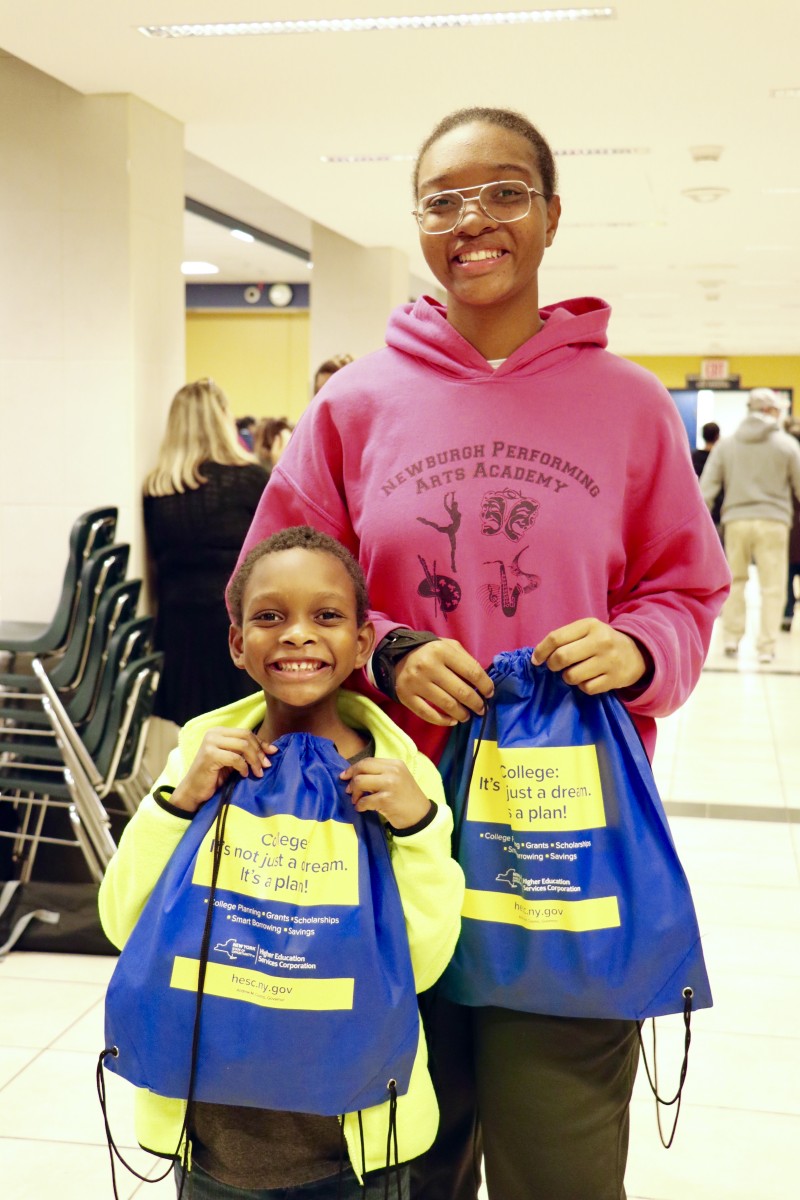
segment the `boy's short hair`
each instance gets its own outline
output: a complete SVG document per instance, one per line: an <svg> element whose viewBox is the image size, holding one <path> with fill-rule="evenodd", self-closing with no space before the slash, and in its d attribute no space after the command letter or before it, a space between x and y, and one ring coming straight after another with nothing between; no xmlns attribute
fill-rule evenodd
<svg viewBox="0 0 800 1200"><path fill-rule="evenodd" d="M352 580L356 602L356 618L359 628L366 622L369 605L366 580L362 569L351 553L336 539L307 525L289 527L256 544L250 551L240 565L229 585L227 597L231 618L234 624L240 627L243 619L243 596L248 581L257 562L267 554L299 548L330 554L341 562Z"/></svg>

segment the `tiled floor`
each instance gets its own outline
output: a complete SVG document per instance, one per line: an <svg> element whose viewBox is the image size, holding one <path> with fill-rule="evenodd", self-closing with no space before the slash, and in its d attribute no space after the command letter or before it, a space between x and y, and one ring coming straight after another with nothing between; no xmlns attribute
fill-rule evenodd
<svg viewBox="0 0 800 1200"><path fill-rule="evenodd" d="M800 1195L800 782L800 618L792 635L783 635L774 668L758 667L749 637L737 661L725 660L715 642L699 687L681 713L663 722L655 767L680 852L695 895L715 999L715 1008L696 1014L685 1099L674 1146L667 1152L659 1144L653 1103L641 1070L632 1109L632 1137L627 1179L629 1200L796 1200ZM14 953L0 967L0 1192L5 1200L92 1200L111 1197L109 1166L94 1082L95 1059L102 1044L102 997L114 960ZM134 1145L128 1086L109 1079L111 1121L120 1145L142 1172L160 1173ZM660 1079L665 1092L675 1085L681 1057L680 1021L659 1021ZM174 1197L170 1180L151 1186L121 1172L120 1197Z"/></svg>

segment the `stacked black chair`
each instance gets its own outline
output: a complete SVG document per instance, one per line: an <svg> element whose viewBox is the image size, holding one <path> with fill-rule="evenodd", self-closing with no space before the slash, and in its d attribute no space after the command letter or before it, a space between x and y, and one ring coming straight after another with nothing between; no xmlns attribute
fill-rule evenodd
<svg viewBox="0 0 800 1200"><path fill-rule="evenodd" d="M74 692L81 684L89 659L89 653L100 604L105 593L116 584L124 580L128 564L130 548L127 544L112 544L98 549L83 562L77 592L78 597L69 641L61 653L54 656L50 665L49 676L55 687L62 691ZM34 675L18 673L2 673L0 677L0 706L13 695L29 691L37 695L41 689Z"/></svg>
<svg viewBox="0 0 800 1200"><path fill-rule="evenodd" d="M87 613L87 627L85 636L89 640L82 676L74 683L69 677L78 671L82 656L77 653L78 636L73 644L76 648L72 663L65 666L63 659L50 669L49 679L58 692L76 728L80 728L94 713L103 678L111 640L116 630L134 617L141 590L141 580L123 580L106 588L100 596L93 620ZM9 739L13 739L15 726L25 726L29 737L36 727L50 733L50 724L41 704L42 686L37 675L6 675L0 676L0 753L11 750Z"/></svg>
<svg viewBox="0 0 800 1200"><path fill-rule="evenodd" d="M13 840L15 870L23 881L31 878L38 848L45 844L80 848L91 876L98 882L116 847L111 831L110 810L103 802L114 793L123 799L127 815L134 810L150 784L141 771L144 746L163 659L161 654L142 654L143 639L150 637L149 618L128 623L114 633L94 714L79 734L39 660L33 661L42 689L42 706L50 723L55 745L44 746L39 743L24 756L18 741L0 768L0 803L12 807L16 817L14 828L0 835ZM58 818L67 812L71 829L68 836Z"/></svg>
<svg viewBox="0 0 800 1200"><path fill-rule="evenodd" d="M69 551L59 600L50 623L10 621L0 622L0 650L10 657L54 654L64 649L71 638L83 580L82 569L85 562L94 552L113 542L116 530L118 511L114 506L89 510L77 518L72 527L69 542Z"/></svg>
<svg viewBox="0 0 800 1200"><path fill-rule="evenodd" d="M36 680L41 689L35 707L9 709L15 720L0 728L0 772L7 767L35 770L38 763L62 763L49 713L55 706L62 715L62 723L69 722L77 737L89 737L90 745L95 743L108 720L115 681L120 673L130 662L145 656L151 652L154 621L150 616L128 619L111 632L100 658L97 680L92 692L90 707L86 710L86 696L81 696L81 688L72 697L60 695L53 687L40 661L35 659Z"/></svg>
<svg viewBox="0 0 800 1200"><path fill-rule="evenodd" d="M44 854L45 878L73 878L60 847L78 849L91 879L98 883L116 847L111 822L128 820L152 782L142 764L146 732L160 675L162 655L152 653L153 619L135 616L142 581L126 579L130 547L114 543L117 509L103 508L84 513L73 526L60 600L49 624L0 623L0 659L6 672L0 675L0 843L12 842L11 873L23 882L31 879L40 847L55 847Z"/></svg>

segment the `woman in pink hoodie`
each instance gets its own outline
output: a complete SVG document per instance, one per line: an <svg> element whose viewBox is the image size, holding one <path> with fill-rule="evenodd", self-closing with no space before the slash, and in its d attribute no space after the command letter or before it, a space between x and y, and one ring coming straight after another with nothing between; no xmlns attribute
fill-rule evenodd
<svg viewBox="0 0 800 1200"><path fill-rule="evenodd" d="M656 720L683 704L697 681L730 576L716 534L699 492L682 423L670 396L652 375L606 351L609 306L598 299L577 299L540 309L538 273L545 251L556 235L561 208L552 153L543 136L521 115L497 109L466 109L444 118L423 145L415 170L415 214L428 266L447 293L446 308L427 296L392 313L385 348L338 371L311 404L275 470L242 550L286 525L309 523L339 538L359 559L367 576L380 643L367 687L428 754L438 757L450 727L480 712L493 687L485 669L498 651L534 644L534 659L588 694L617 691L652 755ZM413 1200L476 1200L482 1147L491 1200L623 1200L629 1102L639 1056L634 1022L565 1019L493 1008L462 1009L436 996L430 1004L432 1068L443 1113L437 1145L418 1164Z"/></svg>

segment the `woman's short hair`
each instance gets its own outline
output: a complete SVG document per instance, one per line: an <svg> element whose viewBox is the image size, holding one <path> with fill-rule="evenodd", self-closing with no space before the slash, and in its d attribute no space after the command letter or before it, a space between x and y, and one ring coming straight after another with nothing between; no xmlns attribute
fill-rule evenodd
<svg viewBox="0 0 800 1200"><path fill-rule="evenodd" d="M276 438L283 433L292 434L294 427L284 416L279 418L264 418L256 427L253 442L253 448L257 458L268 465L274 465L271 455L271 450Z"/></svg>
<svg viewBox="0 0 800 1200"><path fill-rule="evenodd" d="M168 413L166 430L159 450L157 464L144 481L145 495L158 496L174 494L197 488L207 481L200 471L202 463L213 462L230 465L238 465L255 462L253 456L244 449L239 441L235 422L225 393L211 378L204 378L184 385L174 396Z"/></svg>
<svg viewBox="0 0 800 1200"><path fill-rule="evenodd" d="M321 374L329 377L345 366L354 361L353 356L348 353L344 353L335 356L324 361L317 369L314 376L314 393L318 392L322 384L317 383L318 378ZM323 382L327 382L327 377Z"/></svg>
<svg viewBox="0 0 800 1200"><path fill-rule="evenodd" d="M413 177L414 198L417 199L420 162L426 151L445 134L464 125L479 122L491 124L518 134L530 142L533 148L541 177L545 198L549 201L557 189L557 173L554 156L548 142L538 129L522 114L514 110L475 106L457 110L444 117L436 126L421 146L415 162Z"/></svg>

